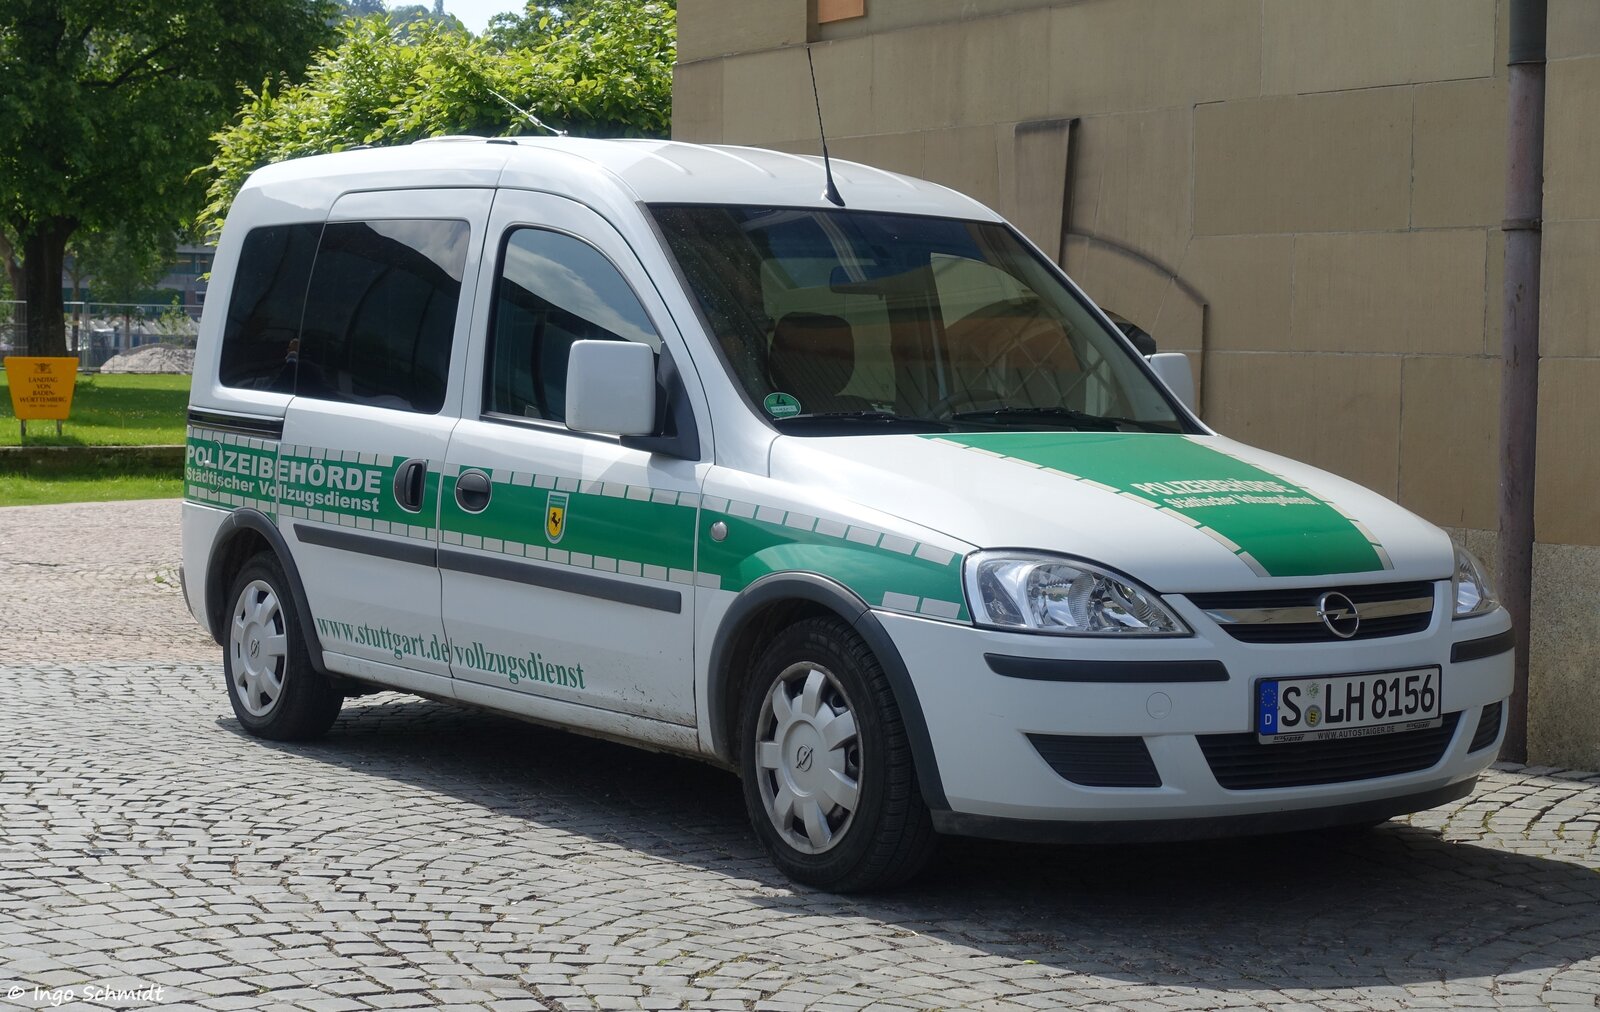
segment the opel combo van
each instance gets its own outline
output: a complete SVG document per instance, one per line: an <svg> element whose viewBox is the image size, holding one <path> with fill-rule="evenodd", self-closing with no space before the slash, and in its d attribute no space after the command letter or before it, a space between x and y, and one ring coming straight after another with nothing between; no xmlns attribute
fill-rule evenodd
<svg viewBox="0 0 1600 1012"><path fill-rule="evenodd" d="M645 141L460 138L290 161L257 171L229 212L203 319L189 414L183 540L187 603L223 648L226 692L242 728L265 739L303 739L328 730L346 697L382 688L451 700L645 747L697 756L739 771L752 825L779 868L797 880L840 891L886 885L914 874L940 833L1049 841L1177 839L1375 822L1463 797L1497 753L1511 680L1510 625L1478 563L1438 529L1359 485L1216 434L1196 416L1186 358L1140 355L1087 296L994 211L947 188L856 164L834 163L839 203L826 197L820 160L763 150Z"/></svg>

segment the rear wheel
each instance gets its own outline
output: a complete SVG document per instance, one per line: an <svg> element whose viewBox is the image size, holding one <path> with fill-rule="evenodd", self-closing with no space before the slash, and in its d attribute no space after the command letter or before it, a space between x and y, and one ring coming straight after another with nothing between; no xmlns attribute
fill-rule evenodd
<svg viewBox="0 0 1600 1012"><path fill-rule="evenodd" d="M231 604L225 632L224 669L230 702L241 725L252 735L273 740L291 740L318 737L332 725L342 704L342 696L313 665L300 630L299 619L280 561L273 555L265 553L253 557L237 574L229 598Z"/></svg>
<svg viewBox="0 0 1600 1012"><path fill-rule="evenodd" d="M758 836L780 869L799 882L840 893L892 886L918 873L932 854L935 838L928 810L921 797L905 730L883 669L859 635L839 618L819 618L802 621L778 634L757 663L742 704L741 765L747 809Z"/></svg>

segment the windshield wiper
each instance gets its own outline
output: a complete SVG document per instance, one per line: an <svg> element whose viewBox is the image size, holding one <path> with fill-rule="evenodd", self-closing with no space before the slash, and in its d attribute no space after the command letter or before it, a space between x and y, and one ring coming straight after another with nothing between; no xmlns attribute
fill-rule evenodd
<svg viewBox="0 0 1600 1012"><path fill-rule="evenodd" d="M856 423L909 426L928 431L949 431L951 426L940 420L904 415L877 409L825 412L808 412L774 420L774 424L784 428L793 423L815 423L823 427L830 423L848 425Z"/></svg>
<svg viewBox="0 0 1600 1012"><path fill-rule="evenodd" d="M951 415L951 420L961 422L971 421L1042 420L1075 428L1099 431L1115 431L1124 426L1130 426L1146 432L1179 432L1178 428L1167 423L1143 421L1124 417L1099 415L1065 407L1007 407L960 412Z"/></svg>

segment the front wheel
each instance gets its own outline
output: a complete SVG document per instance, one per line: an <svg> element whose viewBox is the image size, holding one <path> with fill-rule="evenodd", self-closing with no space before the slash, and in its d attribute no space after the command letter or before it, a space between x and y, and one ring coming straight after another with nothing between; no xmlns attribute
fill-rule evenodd
<svg viewBox="0 0 1600 1012"><path fill-rule="evenodd" d="M780 632L760 658L744 695L741 726L741 770L747 809L758 836L780 869L799 882L836 892L862 891L894 885L915 875L931 856L935 842L931 819L918 787L909 742L883 668L851 626L836 618L807 619Z"/></svg>
<svg viewBox="0 0 1600 1012"><path fill-rule="evenodd" d="M240 724L252 735L273 740L295 740L319 737L332 725L342 704L342 696L313 665L302 635L298 617L282 566L275 556L264 553L253 557L239 572L232 587L224 648L224 669L230 702Z"/></svg>

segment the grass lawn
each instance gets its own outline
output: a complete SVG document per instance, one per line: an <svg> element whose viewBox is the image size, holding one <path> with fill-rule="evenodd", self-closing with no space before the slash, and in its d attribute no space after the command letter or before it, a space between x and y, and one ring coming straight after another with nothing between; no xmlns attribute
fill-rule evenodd
<svg viewBox="0 0 1600 1012"><path fill-rule="evenodd" d="M66 474L43 478L26 475L0 473L0 507L11 506L156 498L177 498L183 495L183 480L176 476Z"/></svg>
<svg viewBox="0 0 1600 1012"><path fill-rule="evenodd" d="M188 375L93 375L78 376L69 418L63 424L63 436L56 437L54 421L31 421L27 441L29 445L136 445L183 444L190 379ZM19 427L12 411L9 388L0 369L0 446L14 446L19 444Z"/></svg>
<svg viewBox="0 0 1600 1012"><path fill-rule="evenodd" d="M118 446L183 444L190 377L186 375L117 375L78 375L69 419L63 423L63 435L57 438L53 421L31 422L26 444L58 446ZM180 497L183 493L181 476L85 466L84 470L45 476L0 470L0 506ZM0 446L19 445L19 427L13 413L4 371L0 369Z"/></svg>

